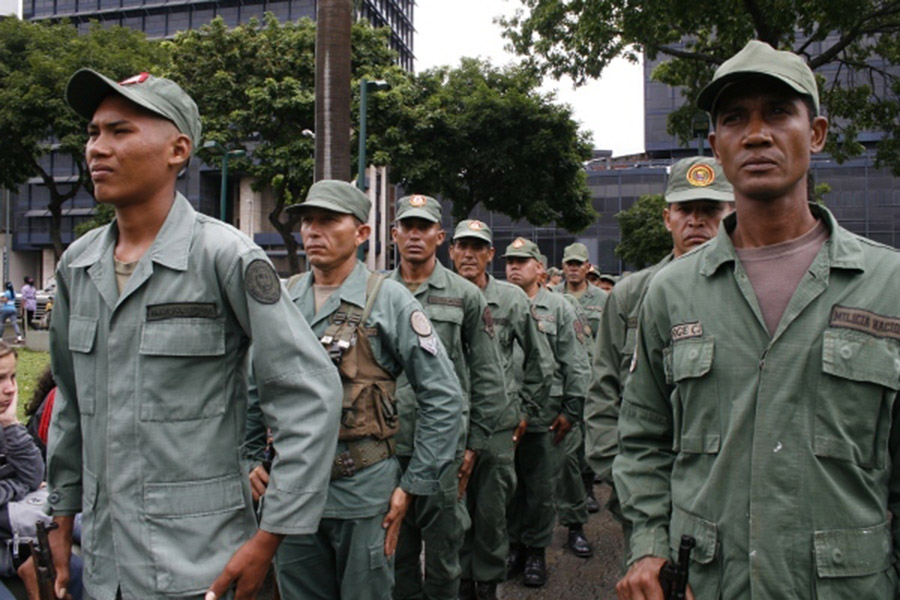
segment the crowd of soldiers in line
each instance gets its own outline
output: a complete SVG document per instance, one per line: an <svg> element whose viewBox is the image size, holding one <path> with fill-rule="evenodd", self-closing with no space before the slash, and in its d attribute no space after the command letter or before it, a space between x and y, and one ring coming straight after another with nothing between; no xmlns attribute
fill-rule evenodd
<svg viewBox="0 0 900 600"><path fill-rule="evenodd" d="M814 76L800 57L754 41L720 67L698 101L712 119L715 159L695 157L673 164L666 192L665 224L672 234L673 252L657 265L622 279L608 294L586 282L590 266L584 245L568 246L563 259L566 281L549 290L536 243L519 237L505 249L506 283L486 272L495 252L488 225L471 219L457 224L449 246L456 274L435 259L444 238L439 201L418 193L399 199L392 233L401 262L391 274L370 273L355 257L370 233L368 198L349 183L320 180L295 207L311 270L282 284L263 251L231 227L195 212L174 184L201 136L196 104L173 82L143 74L118 83L87 69L73 75L66 101L89 122L86 155L97 199L115 207L116 221L74 242L59 262L50 354L59 389L50 436L48 505L60 527L51 534L59 594L65 588L73 515L83 510L84 587L91 598L254 597L273 559L283 598L495 598L497 584L522 572L525 585L542 586L548 578L544 556L556 520L568 528L567 546L580 557L593 553L583 531L594 477L616 485L610 509L623 523L629 550L617 594L627 600L662 598L658 574L684 534L694 537L688 598L894 598L898 519L891 519L900 488L893 464L900 451L895 399L900 383L899 263L896 252L842 230L825 208L807 203L809 155L822 149L827 131Z"/></svg>

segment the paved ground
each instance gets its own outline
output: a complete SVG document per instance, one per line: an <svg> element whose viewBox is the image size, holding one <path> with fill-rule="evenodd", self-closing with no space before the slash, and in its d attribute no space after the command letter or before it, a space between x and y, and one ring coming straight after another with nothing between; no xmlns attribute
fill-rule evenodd
<svg viewBox="0 0 900 600"><path fill-rule="evenodd" d="M544 588L536 589L527 588L522 584L521 577L500 585L498 596L500 600L611 600L615 598L614 586L620 575L623 542L621 528L610 516L605 509L609 488L604 485L596 485L595 491L603 509L599 513L591 515L585 531L594 548L594 557L582 560L564 549L567 530L561 527L556 528L552 545L546 552L549 576L548 584ZM263 600L269 600L273 597L271 588L268 584L258 597Z"/></svg>

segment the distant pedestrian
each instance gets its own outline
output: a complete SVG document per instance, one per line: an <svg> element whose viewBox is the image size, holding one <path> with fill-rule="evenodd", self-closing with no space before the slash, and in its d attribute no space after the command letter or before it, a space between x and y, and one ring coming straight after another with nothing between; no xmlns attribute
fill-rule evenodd
<svg viewBox="0 0 900 600"><path fill-rule="evenodd" d="M25 276L24 280L24 284L21 291L23 306L25 316L24 323L24 328L27 332L28 326L32 323L37 307L36 289L34 286L34 279L30 276Z"/></svg>
<svg viewBox="0 0 900 600"><path fill-rule="evenodd" d="M6 282L4 291L0 299L4 303L0 307L0 339L2 339L4 332L6 320L9 319L14 328L16 335L16 343L21 343L23 340L17 321L17 313L15 301L16 295L12 282Z"/></svg>

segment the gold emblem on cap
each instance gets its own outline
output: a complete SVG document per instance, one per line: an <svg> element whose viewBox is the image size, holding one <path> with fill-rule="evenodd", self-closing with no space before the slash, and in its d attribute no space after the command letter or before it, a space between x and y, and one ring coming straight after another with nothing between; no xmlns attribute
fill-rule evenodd
<svg viewBox="0 0 900 600"><path fill-rule="evenodd" d="M485 225L485 224L479 221L475 220L469 222L468 227L471 230L475 231L479 231L483 229Z"/></svg>
<svg viewBox="0 0 900 600"><path fill-rule="evenodd" d="M712 184L715 180L715 172L709 165L703 164L698 164L692 166L687 172L686 177L687 181L693 186L698 187L706 187Z"/></svg>
<svg viewBox="0 0 900 600"><path fill-rule="evenodd" d="M526 241L524 238L520 237L515 239L512 243L512 247L517 249L522 247L525 245Z"/></svg>
<svg viewBox="0 0 900 600"><path fill-rule="evenodd" d="M426 205L427 201L426 197L421 195L412 195L409 200L409 204L414 207L421 207Z"/></svg>

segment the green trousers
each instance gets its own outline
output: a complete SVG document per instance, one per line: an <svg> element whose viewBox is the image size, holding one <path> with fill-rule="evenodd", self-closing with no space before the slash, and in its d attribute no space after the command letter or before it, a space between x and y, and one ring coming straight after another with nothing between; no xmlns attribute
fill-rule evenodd
<svg viewBox="0 0 900 600"><path fill-rule="evenodd" d="M401 527L395 561L395 574L396 582L393 594L394 600L457 600L461 571L459 556L465 534L471 523L464 502L458 499L458 473L461 462L461 456L441 475L439 492L430 496L415 496L410 506ZM409 457L400 457L401 468L405 471L409 462ZM420 558L424 547L424 577Z"/></svg>
<svg viewBox="0 0 900 600"><path fill-rule="evenodd" d="M487 582L499 582L504 580L506 575L506 559L509 549L509 540L507 530L507 505L514 491L516 479L514 461L513 428L496 432L490 438L488 448L479 455L467 488L466 503L472 525L466 534L460 558L463 578Z"/></svg>
<svg viewBox="0 0 900 600"><path fill-rule="evenodd" d="M556 476L556 494L559 524L569 527L581 526L588 522L587 502L587 496L583 480L583 473L585 466L584 449L582 425L575 425L567 434L562 444L565 454L564 461Z"/></svg>
<svg viewBox="0 0 900 600"><path fill-rule="evenodd" d="M373 517L354 519L335 519L323 518L315 535L287 535L278 548L275 561L278 586L282 598L293 600L388 600L394 583L393 561L384 555L385 532L382 526L384 513Z"/></svg>
<svg viewBox="0 0 900 600"><path fill-rule="evenodd" d="M556 509L554 495L554 482L563 457L563 445L557 446L552 445L553 431L529 431L523 436L515 453L515 462L517 482L516 490L508 509L508 526L510 542L536 548L545 548L551 544L556 515Z"/></svg>

